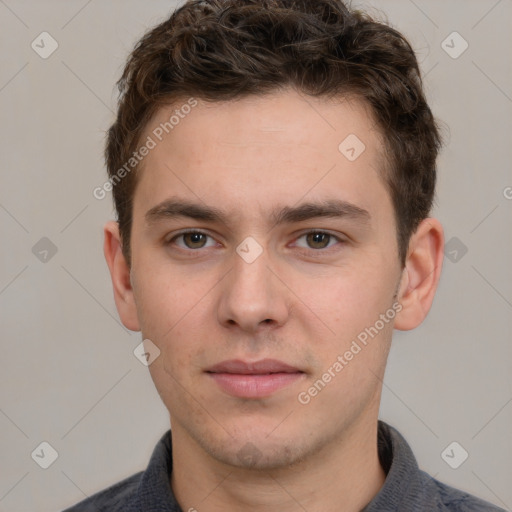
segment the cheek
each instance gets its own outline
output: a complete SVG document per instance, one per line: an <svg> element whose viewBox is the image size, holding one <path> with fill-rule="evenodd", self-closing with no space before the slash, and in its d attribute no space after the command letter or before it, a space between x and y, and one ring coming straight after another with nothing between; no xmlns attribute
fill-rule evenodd
<svg viewBox="0 0 512 512"><path fill-rule="evenodd" d="M182 376L188 368L188 373L194 374L194 367L200 368L204 364L203 355L206 349L211 353L215 354L216 347L211 344L212 323L214 319L210 301L207 293L211 286L205 286L199 281L190 281L185 285L170 279L166 283L164 279L160 278L155 280L148 279L139 291L140 304L139 315L141 321L142 335L155 343L161 351L159 363L155 368L155 376L169 374L179 377L180 382L188 375Z"/></svg>
<svg viewBox="0 0 512 512"><path fill-rule="evenodd" d="M187 321L188 317L193 316L203 297L209 288L203 280L195 279L193 275L185 277L180 275L180 269L166 265L158 265L150 261L140 261L135 273L136 277L134 288L134 293L143 335L147 337L162 340L170 337L180 324Z"/></svg>
<svg viewBox="0 0 512 512"><path fill-rule="evenodd" d="M373 324L377 318L389 308L393 292L392 285L391 272L387 272L380 266L378 261L374 261L373 264L360 262L360 265L352 265L329 271L325 276L317 276L307 283L297 281L295 290L300 290L297 294L316 315L335 331L338 337L344 338L355 334L369 324Z"/></svg>

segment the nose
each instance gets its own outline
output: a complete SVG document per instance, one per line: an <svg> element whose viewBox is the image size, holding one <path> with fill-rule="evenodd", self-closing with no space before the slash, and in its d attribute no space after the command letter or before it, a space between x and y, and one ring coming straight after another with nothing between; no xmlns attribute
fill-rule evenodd
<svg viewBox="0 0 512 512"><path fill-rule="evenodd" d="M258 258L250 263L246 261L235 252L233 259L233 267L221 284L218 307L218 321L225 327L232 329L237 327L241 330L252 333L262 330L281 326L286 323L289 313L289 307L290 299L287 288L280 279L276 276L277 272L269 267L268 253L265 249Z"/></svg>

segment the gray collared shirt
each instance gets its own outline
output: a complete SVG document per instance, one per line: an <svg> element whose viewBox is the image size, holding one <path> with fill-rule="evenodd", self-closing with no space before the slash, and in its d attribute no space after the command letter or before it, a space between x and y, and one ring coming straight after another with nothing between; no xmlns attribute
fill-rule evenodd
<svg viewBox="0 0 512 512"><path fill-rule="evenodd" d="M378 445L380 462L387 475L383 486L375 497L361 512L504 512L505 510L492 505L472 495L439 482L420 469L409 445L397 430L379 420L378 431ZM172 451L171 434L169 429L161 438L154 450L146 470L133 475L63 511L65 512L183 512L176 501L170 483L172 468Z"/></svg>

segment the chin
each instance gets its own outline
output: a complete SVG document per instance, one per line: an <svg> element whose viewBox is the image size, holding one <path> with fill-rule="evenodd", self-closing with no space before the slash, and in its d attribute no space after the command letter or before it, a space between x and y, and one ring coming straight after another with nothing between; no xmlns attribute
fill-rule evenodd
<svg viewBox="0 0 512 512"><path fill-rule="evenodd" d="M241 469L262 470L270 470L293 466L315 452L316 444L310 436L285 429L278 433L274 422L272 428L263 427L258 429L253 426L246 429L237 428L236 433L229 435L224 432L217 432L218 436L212 434L205 436L199 435L195 436L197 442L205 452L209 454L212 458L224 464Z"/></svg>
<svg viewBox="0 0 512 512"><path fill-rule="evenodd" d="M208 447L211 456L220 462L241 469L268 471L269 470L276 470L292 466L303 460L304 456L297 444L290 441L286 445L281 444L278 446L269 444L267 439L266 443L248 441L240 443L236 443L236 447L234 448L235 443L231 442L223 446Z"/></svg>

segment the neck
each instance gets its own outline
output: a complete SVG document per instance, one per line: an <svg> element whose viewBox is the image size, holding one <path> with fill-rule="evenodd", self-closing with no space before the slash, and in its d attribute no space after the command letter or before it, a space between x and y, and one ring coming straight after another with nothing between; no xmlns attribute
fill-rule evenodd
<svg viewBox="0 0 512 512"><path fill-rule="evenodd" d="M321 510L327 512L359 512L374 498L384 483L386 475L379 462L377 443L377 418L354 427L348 432L344 432L342 440L338 438L311 457L288 467L270 470L260 470L242 469L224 464L210 457L177 425L173 426L173 467L171 483L175 495L183 510L205 512L249 510L256 512L272 510L283 512L292 512L308 510Z"/></svg>

